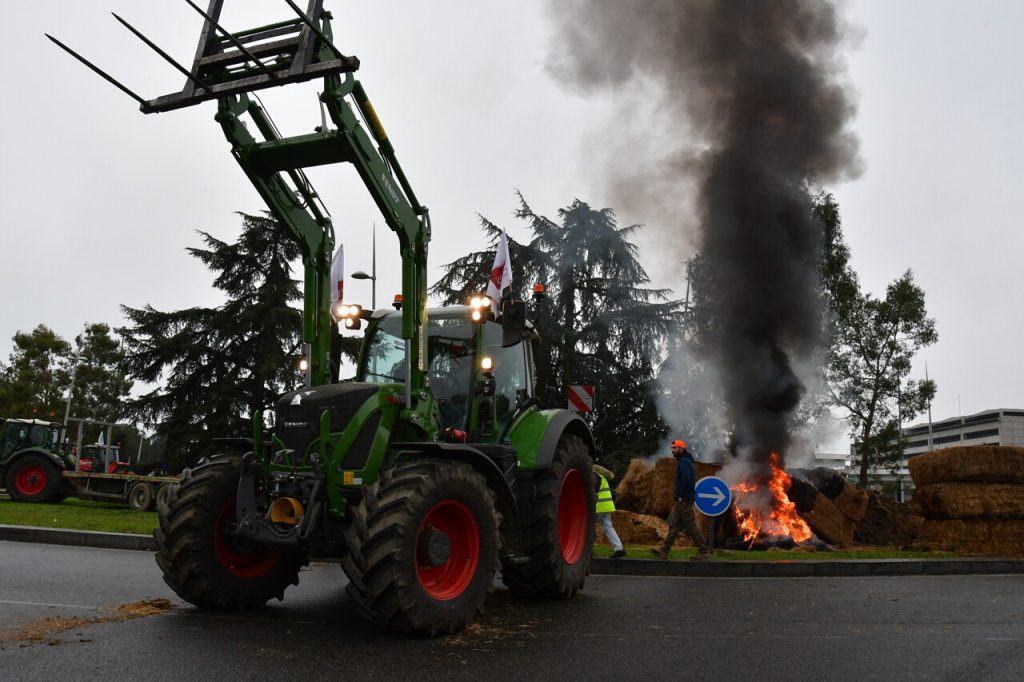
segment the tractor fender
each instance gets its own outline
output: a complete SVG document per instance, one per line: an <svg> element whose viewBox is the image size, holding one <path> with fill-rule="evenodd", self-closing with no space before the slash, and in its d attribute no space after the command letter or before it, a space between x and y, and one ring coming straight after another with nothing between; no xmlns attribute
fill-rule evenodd
<svg viewBox="0 0 1024 682"><path fill-rule="evenodd" d="M564 434L568 433L579 436L586 444L592 453L596 451L596 444L589 427L585 421L573 412L564 409L544 410L541 414L549 417L539 444L535 464L535 469L545 468L551 465L559 441Z"/></svg>
<svg viewBox="0 0 1024 682"><path fill-rule="evenodd" d="M5 469L9 467L17 461L28 455L40 455L44 457L56 466L61 471L67 470L66 464L59 456L52 452L41 448L30 447L15 453L4 462L3 467Z"/></svg>
<svg viewBox="0 0 1024 682"><path fill-rule="evenodd" d="M503 538L503 546L506 551L519 546L520 542L516 501L509 482L495 463L479 450L470 445L455 443L426 441L392 443L391 448L398 451L399 456L413 453L424 456L465 463L484 476L488 486L495 492L497 509L502 515L501 531Z"/></svg>

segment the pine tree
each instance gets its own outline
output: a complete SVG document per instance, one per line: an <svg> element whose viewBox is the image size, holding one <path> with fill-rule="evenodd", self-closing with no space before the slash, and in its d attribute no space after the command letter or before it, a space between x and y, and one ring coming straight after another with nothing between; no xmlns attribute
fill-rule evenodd
<svg viewBox="0 0 1024 682"><path fill-rule="evenodd" d="M213 286L225 293L226 301L216 308L197 307L164 313L149 306L139 309L121 307L131 326L120 330L126 345L125 369L136 379L157 387L128 404L130 413L139 420L155 426L157 436L166 444L167 459L177 468L213 450L212 438L250 435L252 415L271 407L280 394L300 386L302 379L293 362L300 348L301 312L290 304L301 300L301 287L292 277L292 263L300 257L299 247L272 217L241 214L243 226L237 242L229 244L200 231L205 247L187 250L217 274Z"/></svg>

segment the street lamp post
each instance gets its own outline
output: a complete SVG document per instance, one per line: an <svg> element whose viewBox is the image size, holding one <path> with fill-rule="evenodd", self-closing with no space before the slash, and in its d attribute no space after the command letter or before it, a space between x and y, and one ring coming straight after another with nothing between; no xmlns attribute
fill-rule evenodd
<svg viewBox="0 0 1024 682"><path fill-rule="evenodd" d="M371 305L372 309L376 310L376 250L375 227L375 222L373 226L372 243L372 274L368 274L363 271L356 271L351 275L353 279L362 280L371 280Z"/></svg>

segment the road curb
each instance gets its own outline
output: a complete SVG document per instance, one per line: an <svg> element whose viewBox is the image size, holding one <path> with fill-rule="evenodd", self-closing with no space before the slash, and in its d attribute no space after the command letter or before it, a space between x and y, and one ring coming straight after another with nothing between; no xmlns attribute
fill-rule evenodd
<svg viewBox="0 0 1024 682"><path fill-rule="evenodd" d="M953 575L1024 573L1024 559L1000 558L908 559L827 560L823 561L801 560L745 561L740 560L718 561L705 561L638 559L620 559L594 558L591 565L591 573L599 575L725 577L867 577L872 576Z"/></svg>
<svg viewBox="0 0 1024 682"><path fill-rule="evenodd" d="M960 575L1024 573L1024 559L998 558L836 560L821 561L805 560L747 561L738 560L720 561L701 561L624 558L620 559L594 558L591 563L591 573L595 575L690 577L851 577L925 575ZM0 525L0 540L113 549L155 551L155 542L150 535L114 533L6 525Z"/></svg>
<svg viewBox="0 0 1024 682"><path fill-rule="evenodd" d="M155 540L149 535L103 532L4 525L0 525L0 540L113 549L155 551Z"/></svg>

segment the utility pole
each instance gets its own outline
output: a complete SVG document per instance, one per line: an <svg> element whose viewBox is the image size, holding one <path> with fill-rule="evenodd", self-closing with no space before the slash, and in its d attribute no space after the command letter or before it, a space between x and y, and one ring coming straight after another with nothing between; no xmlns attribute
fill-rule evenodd
<svg viewBox="0 0 1024 682"><path fill-rule="evenodd" d="M66 436L66 429L68 424L74 387L77 370L80 360L82 348L85 342L85 337L88 327L87 325L82 334L82 341L78 345L73 365L71 370L66 407L63 423L63 427Z"/></svg>

